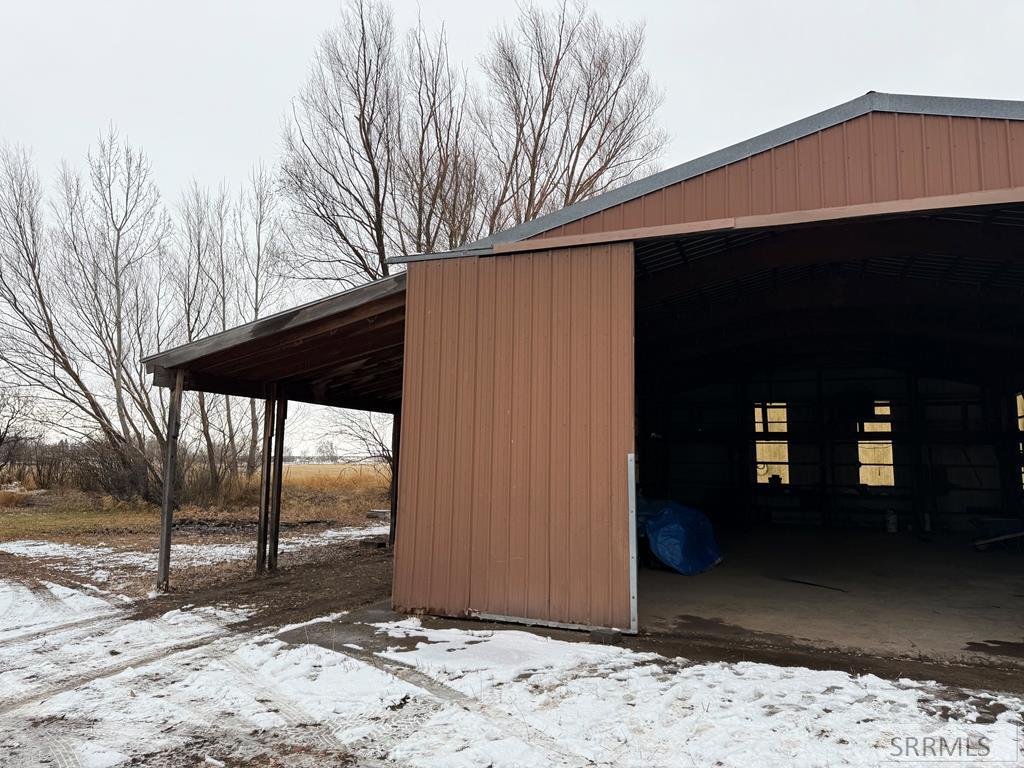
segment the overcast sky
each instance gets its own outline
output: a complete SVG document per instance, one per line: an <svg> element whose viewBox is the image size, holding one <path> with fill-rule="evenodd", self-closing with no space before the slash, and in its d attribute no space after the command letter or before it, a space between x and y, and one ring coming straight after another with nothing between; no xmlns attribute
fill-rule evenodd
<svg viewBox="0 0 1024 768"><path fill-rule="evenodd" d="M275 161L283 113L304 79L319 35L337 20L340 0L162 0L0 0L0 141L29 145L48 178L62 157L78 162L102 128L112 122L150 154L164 195L173 202L192 176L205 183L240 182L254 160ZM779 2L704 0L594 0L592 4L606 19L647 22L649 68L667 95L661 118L673 139L664 165L673 165L873 90L939 95L1024 99L1024 0L930 0L841 3L819 0ZM514 14L514 3L479 0L395 0L396 15L407 25L420 13L430 29L446 25L454 57L472 68L494 25Z"/></svg>

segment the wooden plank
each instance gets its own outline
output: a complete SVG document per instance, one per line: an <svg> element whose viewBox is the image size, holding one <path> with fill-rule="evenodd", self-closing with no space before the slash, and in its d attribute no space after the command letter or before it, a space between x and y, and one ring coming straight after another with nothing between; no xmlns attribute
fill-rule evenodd
<svg viewBox="0 0 1024 768"><path fill-rule="evenodd" d="M177 469L177 455L184 376L184 372L178 369L175 373L175 381L168 410L168 414L161 514L160 543L157 580L157 588L162 591L169 590L169 572L173 518L173 509L175 498L175 485Z"/></svg>

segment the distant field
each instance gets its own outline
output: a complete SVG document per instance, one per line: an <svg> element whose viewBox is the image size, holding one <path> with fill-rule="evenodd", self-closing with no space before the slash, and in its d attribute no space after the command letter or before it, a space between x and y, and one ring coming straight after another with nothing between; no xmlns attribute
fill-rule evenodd
<svg viewBox="0 0 1024 768"><path fill-rule="evenodd" d="M390 476L389 468L382 464L290 464L283 467L285 486L314 488L319 490L338 489L386 490L389 486Z"/></svg>
<svg viewBox="0 0 1024 768"><path fill-rule="evenodd" d="M159 529L159 506L140 500L121 501L99 494L61 489L41 492L0 492L0 541L23 539L132 543L133 537L154 537ZM366 525L368 510L389 507L389 471L386 465L360 464L294 464L285 466L283 478L282 521L285 525L311 523L342 525ZM186 525L216 524L228 532L238 526L255 527L259 499L259 479L257 475L219 501L204 504L185 503L175 511L175 523Z"/></svg>

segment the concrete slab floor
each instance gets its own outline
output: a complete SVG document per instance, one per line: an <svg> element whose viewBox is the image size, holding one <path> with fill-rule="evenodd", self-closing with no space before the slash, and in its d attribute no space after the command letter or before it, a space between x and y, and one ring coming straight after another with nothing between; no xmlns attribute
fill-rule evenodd
<svg viewBox="0 0 1024 768"><path fill-rule="evenodd" d="M797 646L811 649L886 657L1024 668L1024 553L1017 551L976 551L963 538L922 541L910 535L852 531L793 530L776 528L722 543L725 562L704 575L684 576L668 571L640 569L638 605L641 633L776 647Z"/></svg>

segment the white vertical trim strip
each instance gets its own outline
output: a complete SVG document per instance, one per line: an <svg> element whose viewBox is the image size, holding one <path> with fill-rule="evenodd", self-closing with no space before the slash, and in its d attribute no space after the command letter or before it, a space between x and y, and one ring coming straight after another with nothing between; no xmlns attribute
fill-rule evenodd
<svg viewBox="0 0 1024 768"><path fill-rule="evenodd" d="M637 572L638 565L637 558L636 503L636 458L634 453L628 453L627 458L627 473L629 528L629 548L630 556L629 560L630 576L630 631L635 635L638 631L638 595Z"/></svg>

